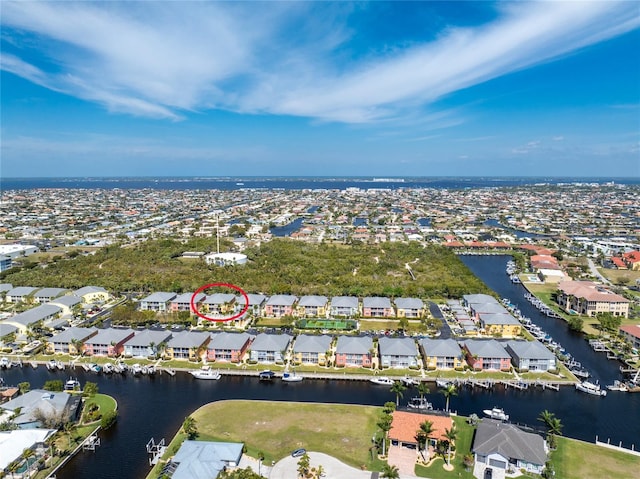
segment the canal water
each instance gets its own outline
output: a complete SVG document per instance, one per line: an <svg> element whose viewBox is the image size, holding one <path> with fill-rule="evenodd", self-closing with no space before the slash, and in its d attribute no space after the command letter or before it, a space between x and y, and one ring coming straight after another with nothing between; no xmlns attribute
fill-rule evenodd
<svg viewBox="0 0 640 479"><path fill-rule="evenodd" d="M225 377L218 381L199 381L184 373L178 373L174 378L164 374L154 377L98 376L79 370L74 374L83 384L86 380L96 382L101 392L114 396L118 400L120 414L116 426L101 433L102 445L94 452L80 452L58 475L59 479L90 478L94 479L141 478L150 470L145 447L150 438L170 440L179 428L185 417L200 406L212 401L228 399L250 399L380 405L396 398L387 388L366 382L306 380L296 384L284 384L278 381L271 384L260 383L257 378ZM600 440L611 439L612 443L622 442L627 447L640 447L640 394L609 393L607 397L601 398L578 392L572 387L564 387L559 391L531 388L525 391L508 390L498 386L491 390L475 389L461 389L458 396L451 397L451 409L465 416L496 406L504 408L513 422L538 426L542 425L536 418L546 408L562 420L564 435L593 442L597 434ZM540 315L523 297L522 285L513 285L504 272L508 256L466 256L462 259L472 271L501 296L510 298L528 316L547 331L605 385L619 377L619 363L607 360L603 353L594 353L584 339L568 330L563 322ZM41 386L48 379L68 379L68 373L47 371L42 365L36 369L25 367L0 372L8 385L28 380L33 388ZM433 386L429 399L436 408L444 409L445 399ZM413 394L406 390L404 397L405 402Z"/></svg>

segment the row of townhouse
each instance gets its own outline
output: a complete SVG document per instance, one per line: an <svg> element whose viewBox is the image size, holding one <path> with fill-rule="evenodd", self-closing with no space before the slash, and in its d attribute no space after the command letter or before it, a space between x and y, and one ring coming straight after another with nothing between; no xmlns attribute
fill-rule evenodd
<svg viewBox="0 0 640 479"><path fill-rule="evenodd" d="M137 331L126 329L69 328L50 339L47 346L50 353L79 354L113 357L121 355L133 357L149 357L161 354L167 359L198 360L204 358L209 361L215 361L239 363L248 355L249 360L258 363L282 363L289 354L292 364L317 365L326 365L330 356L335 353L335 365L347 367L372 367L374 357L378 354L380 368L419 368L423 357L426 369L433 370L462 369L466 365L476 370L505 371L510 370L512 365L522 371L555 371L557 367L556 357L538 341L523 341L469 340L459 343L452 339L423 339L417 343L411 338L398 338L380 337L376 344L371 336L338 336L301 334L296 337L286 334L261 333L254 336L247 333L188 331L176 332L147 330Z"/></svg>
<svg viewBox="0 0 640 479"><path fill-rule="evenodd" d="M79 297L83 303L91 303L106 302L111 299L111 295L103 287L87 286L73 291L62 288L41 288L26 286L13 287L11 283L2 283L0 286L0 292L5 302L15 304L23 302L32 302L38 304L42 304L54 301L68 295Z"/></svg>
<svg viewBox="0 0 640 479"><path fill-rule="evenodd" d="M503 305L492 296L484 294L471 294L463 296L462 303L469 313L468 320L472 322L474 327L468 328L464 328L473 331L476 327L481 332L489 336L497 336L505 338L514 338L522 334L522 325Z"/></svg>
<svg viewBox="0 0 640 479"><path fill-rule="evenodd" d="M240 312L248 304L249 311L255 315L277 318L285 316L308 317L353 317L357 316L387 318L408 318L421 319L425 313L425 304L420 298L398 298L393 301L385 297L364 297L361 302L358 297L340 296L329 298L319 295L307 295L299 298L293 295L274 295L270 297L260 294L248 294L246 299L241 295L217 293L211 295L187 293L155 292L139 301L139 309L145 311L168 312L190 311L194 313L192 305L200 312L225 315Z"/></svg>
<svg viewBox="0 0 640 479"><path fill-rule="evenodd" d="M0 338L12 333L24 334L30 329L38 325L46 328L57 329L67 324L65 317L71 316L75 307L107 301L110 297L109 293L102 288L90 286L72 292L57 288L45 288L36 293L30 293L32 298L36 298L35 294L40 294L35 302L40 304L25 311L10 317L0 322ZM26 296L21 296L36 288L24 287L6 289L7 298L11 297L11 302L25 301ZM5 287L10 285L0 285Z"/></svg>

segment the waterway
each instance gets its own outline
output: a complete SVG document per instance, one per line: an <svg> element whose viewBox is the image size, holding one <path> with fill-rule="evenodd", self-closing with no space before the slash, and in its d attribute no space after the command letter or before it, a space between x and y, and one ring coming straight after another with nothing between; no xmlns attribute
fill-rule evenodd
<svg viewBox="0 0 640 479"><path fill-rule="evenodd" d="M285 225L281 226L272 227L270 230L271 234L277 237L282 237L289 236L296 231L302 227L304 220L303 218L299 218Z"/></svg>
<svg viewBox="0 0 640 479"><path fill-rule="evenodd" d="M317 381L307 379L299 384L284 384L278 381L271 384L260 383L257 378L225 377L218 381L198 381L183 372L173 377L162 375L151 377L98 376L79 370L74 375L83 383L89 380L97 383L101 392L114 396L118 400L120 414L116 426L101 433L102 445L94 452L80 452L58 475L59 479L89 478L94 479L120 479L144 477L149 468L145 445L150 438L171 440L186 416L202 405L212 401L228 399L251 399L379 405L396 398L388 388L358 381ZM593 442L597 434L602 441L608 438L616 444L621 440L626 447L640 447L640 395L611 392L604 399L578 392L572 387L563 387L558 391L531 388L526 391L508 390L496 385L492 390L476 389L463 389L451 401L451 408L464 416L496 406L503 407L514 422L540 426L537 416L545 409L552 411L562 420L564 435ZM583 338L568 330L563 322L543 316L523 299L523 286L512 284L504 272L508 256L466 256L462 259L472 271L501 296L510 298L528 316L547 331L600 380L601 384L606 384L619 377L618 362L607 360L603 353L594 353ZM50 372L41 366L36 369L25 367L0 372L8 385L28 380L34 389L49 379L67 379L70 373ZM435 408L444 408L444 398L432 384L432 393L429 397ZM405 391L405 402L412 395L411 391Z"/></svg>

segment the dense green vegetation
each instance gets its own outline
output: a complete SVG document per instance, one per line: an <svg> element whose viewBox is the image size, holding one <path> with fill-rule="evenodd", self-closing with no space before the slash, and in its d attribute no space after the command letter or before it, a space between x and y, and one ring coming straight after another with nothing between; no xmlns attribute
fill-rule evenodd
<svg viewBox="0 0 640 479"><path fill-rule="evenodd" d="M206 283L221 282L236 284L248 292L262 292L268 294L312 294L361 296L376 295L394 297L407 296L430 297L458 297L466 293L490 292L486 286L469 271L452 251L437 245L423 246L417 243L390 243L382 245L313 245L289 240L277 239L247 251L249 262L243 266L223 267L207 266L202 260L187 260L179 258L182 252L192 250L211 250L210 240L197 239L184 242L164 239L149 241L133 247L110 246L97 251L95 255L81 256L48 264L46 268L30 268L4 275L3 281L19 285L74 288L90 285L102 286L112 291L193 291ZM409 264L415 276L414 281L409 274L405 264Z"/></svg>

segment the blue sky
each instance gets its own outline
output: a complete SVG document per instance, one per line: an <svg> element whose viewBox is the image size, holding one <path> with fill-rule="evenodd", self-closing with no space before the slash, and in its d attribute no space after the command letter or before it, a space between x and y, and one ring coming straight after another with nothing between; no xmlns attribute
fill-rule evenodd
<svg viewBox="0 0 640 479"><path fill-rule="evenodd" d="M640 8L637 2L271 2L1 2L1 176L6 177L69 176L369 175L374 176L640 176Z"/></svg>

